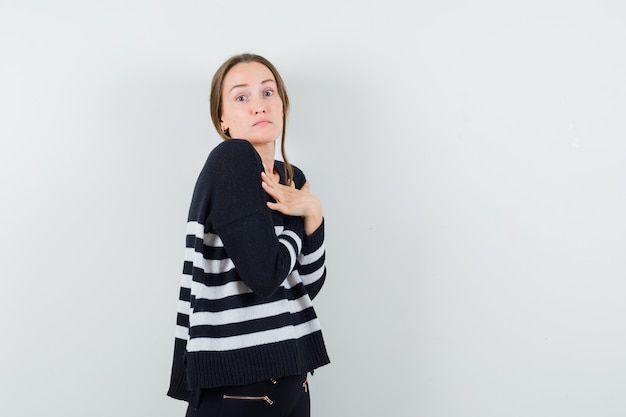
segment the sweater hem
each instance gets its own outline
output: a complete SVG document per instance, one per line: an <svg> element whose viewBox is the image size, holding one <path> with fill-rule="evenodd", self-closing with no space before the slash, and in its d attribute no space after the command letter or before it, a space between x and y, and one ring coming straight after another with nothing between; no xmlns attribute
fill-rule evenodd
<svg viewBox="0 0 626 417"><path fill-rule="evenodd" d="M230 351L216 352L203 351L199 352L190 352L186 353L187 377L187 387L189 391L204 388L209 388L244 385L272 378L303 374L330 363L324 344L322 333L318 331L312 334L296 340L291 340Z"/></svg>

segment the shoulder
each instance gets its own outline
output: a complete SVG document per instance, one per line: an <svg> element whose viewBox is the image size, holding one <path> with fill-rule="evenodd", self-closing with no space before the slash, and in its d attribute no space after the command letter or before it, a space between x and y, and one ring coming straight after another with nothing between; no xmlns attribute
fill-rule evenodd
<svg viewBox="0 0 626 417"><path fill-rule="evenodd" d="M247 140L229 139L219 144L211 151L199 176L198 182L200 187L205 187L203 188L230 184L232 186L243 181L249 182L254 185L260 181L260 173L262 170L262 162L260 156L251 144Z"/></svg>
<svg viewBox="0 0 626 417"><path fill-rule="evenodd" d="M209 154L208 161L223 162L235 159L240 162L244 162L249 159L254 159L260 161L260 157L252 145L248 141L239 139L228 139L216 146Z"/></svg>
<svg viewBox="0 0 626 417"><path fill-rule="evenodd" d="M221 178L227 180L243 176L253 176L255 180L258 180L258 175L262 170L262 162L259 154L249 142L245 140L235 139L228 139L218 145L210 152L203 170L203 174L213 177L215 179Z"/></svg>
<svg viewBox="0 0 626 417"><path fill-rule="evenodd" d="M265 194L260 185L261 181L262 162L260 156L248 141L235 139L229 139L214 147L210 153L199 175L194 189L190 211L189 219L204 222L209 216L215 216L219 219L229 218L251 207L256 210L260 207L266 208L265 203ZM262 202L256 205L249 202L253 200Z"/></svg>

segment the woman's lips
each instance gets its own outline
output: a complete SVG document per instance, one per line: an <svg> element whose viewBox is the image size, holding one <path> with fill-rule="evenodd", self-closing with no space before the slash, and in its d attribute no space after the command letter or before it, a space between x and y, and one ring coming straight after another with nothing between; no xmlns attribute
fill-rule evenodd
<svg viewBox="0 0 626 417"><path fill-rule="evenodd" d="M269 120L263 119L258 121L254 124L254 126L258 126L260 127L268 125L270 123L272 123Z"/></svg>

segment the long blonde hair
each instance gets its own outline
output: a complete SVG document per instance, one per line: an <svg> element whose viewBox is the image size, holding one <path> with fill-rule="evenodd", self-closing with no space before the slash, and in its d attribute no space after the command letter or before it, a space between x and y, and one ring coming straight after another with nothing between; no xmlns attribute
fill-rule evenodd
<svg viewBox="0 0 626 417"><path fill-rule="evenodd" d="M286 120L289 108L289 101L285 85L280 75L274 65L265 58L258 55L247 53L243 53L231 57L220 66L214 75L211 83L210 102L210 111L212 121L219 135L225 140L231 138L229 132L223 132L221 128L223 89L224 78L231 69L236 65L240 63L246 63L257 62L262 64L270 70L275 78L278 92L283 104L283 123L281 139L281 151L287 180L287 184L291 184L294 176L293 168L287 158L285 150Z"/></svg>

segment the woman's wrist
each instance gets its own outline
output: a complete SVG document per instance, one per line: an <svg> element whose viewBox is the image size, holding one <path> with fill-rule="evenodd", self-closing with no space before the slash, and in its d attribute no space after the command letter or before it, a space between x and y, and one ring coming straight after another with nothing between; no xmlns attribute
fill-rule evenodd
<svg viewBox="0 0 626 417"><path fill-rule="evenodd" d="M318 229L322 222L322 217L320 216L310 216L304 218L304 231L307 236L309 236L312 234Z"/></svg>
<svg viewBox="0 0 626 417"><path fill-rule="evenodd" d="M323 217L321 203L318 198L314 198L310 209L304 217L304 231L307 236L313 234L319 227L323 221Z"/></svg>

